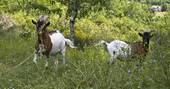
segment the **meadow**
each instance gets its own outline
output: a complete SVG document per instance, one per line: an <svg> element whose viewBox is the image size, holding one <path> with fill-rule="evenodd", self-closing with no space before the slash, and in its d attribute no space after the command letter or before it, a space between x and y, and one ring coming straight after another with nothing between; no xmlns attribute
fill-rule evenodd
<svg viewBox="0 0 170 89"><path fill-rule="evenodd" d="M170 59L169 61L170 55L169 47L170 42L169 35L170 34L158 32L151 41L155 43L151 46L151 50L147 56L142 63L139 63L139 59L135 58L126 60L118 60L112 65L107 64L109 57L108 53L105 51L103 46L96 47L92 45L84 48L84 52L80 50L76 49L72 49L68 48L66 55L66 64L54 65L53 60L50 60L50 66L46 69L44 65L45 63L43 56L38 60L38 64L36 65L32 62L34 50L34 45L35 39L33 36L31 39L27 40L21 38L13 32L9 32L7 33L1 33L0 40L0 45L1 49L0 54L1 54L0 59L0 88L3 89L168 89L170 88L169 84L170 80L170 65L169 67ZM59 55L56 59L61 60ZM23 63L20 65L21 61ZM24 60L28 60L24 62Z"/></svg>
<svg viewBox="0 0 170 89"><path fill-rule="evenodd" d="M116 1L113 7L118 6L118 8L112 8L115 13L110 13L109 10L103 9L96 11L93 9L87 13L82 14L77 16L79 17L76 19L75 28L75 32L79 42L80 42L77 49L72 49L68 47L66 53L66 64L61 64L61 56L59 53L55 60L59 60L59 64L57 65L54 64L54 60L49 60L49 65L47 69L45 66L45 57L41 56L38 60L38 64L37 65L33 63L33 59L35 50L34 47L35 47L36 35L34 26L31 22L32 19L37 19L38 16L42 14L48 14L49 20L52 24L48 27L51 29L57 28L61 30L66 37L69 38L69 26L67 22L65 27L61 24L64 20L69 21L68 17L65 15L66 11L65 9L67 5L63 5L56 0L56 8L61 8L61 12L62 16L58 18L58 14L54 13L49 14L40 10L35 9L21 10L17 8L12 8L12 6L19 6L18 4L14 3L9 4L11 2L15 2L15 0L10 0L12 1L6 2L0 1L0 3L8 3L8 6L6 5L0 7L4 12L0 12L0 20L2 21L1 17L4 15L11 17L11 20L14 20L15 25L7 29L4 28L2 23L0 23L0 89L170 89L170 21L170 13L168 12L162 13L160 17L146 11L146 5L141 4L137 2L134 2L133 5L129 5L128 9L133 9L128 13L123 5L126 5L127 2L122 1L122 6ZM102 39L110 42L111 40L118 39L130 42L133 42L143 40L136 34L142 30L153 29L154 31L153 36L150 43L150 49L148 55L144 58L132 58L130 57L126 60L121 59L117 59L115 63L111 65L108 64L109 59L109 55L103 46L94 46L98 41ZM46 0L38 1L36 2L40 4L48 1ZM53 8L54 6L48 3L47 6ZM94 8L100 8L97 6L101 4L97 4ZM25 32L29 33L25 35L21 34ZM88 8L79 10L85 11ZM4 9L5 7L9 7L11 8ZM26 0L29 1L35 1L33 0ZM115 9L121 9L119 11ZM142 62L139 60L142 59ZM88 2L84 5L88 4Z"/></svg>

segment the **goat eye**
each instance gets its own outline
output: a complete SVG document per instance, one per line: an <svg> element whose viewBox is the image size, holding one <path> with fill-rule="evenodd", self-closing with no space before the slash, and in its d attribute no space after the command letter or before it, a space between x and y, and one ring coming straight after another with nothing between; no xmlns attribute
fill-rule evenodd
<svg viewBox="0 0 170 89"><path fill-rule="evenodd" d="M43 25L43 23L45 22L41 21L37 24L42 25Z"/></svg>
<svg viewBox="0 0 170 89"><path fill-rule="evenodd" d="M40 25L43 25L43 22L40 22Z"/></svg>

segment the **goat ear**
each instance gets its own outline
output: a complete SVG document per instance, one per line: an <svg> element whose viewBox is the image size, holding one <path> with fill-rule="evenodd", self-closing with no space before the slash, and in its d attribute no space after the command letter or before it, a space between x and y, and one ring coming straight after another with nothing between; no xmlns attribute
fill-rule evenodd
<svg viewBox="0 0 170 89"><path fill-rule="evenodd" d="M35 26L37 23L37 22L33 20L32 21L32 22Z"/></svg>
<svg viewBox="0 0 170 89"><path fill-rule="evenodd" d="M151 39L153 36L153 34L151 34L150 37Z"/></svg>
<svg viewBox="0 0 170 89"><path fill-rule="evenodd" d="M46 27L50 25L50 23L49 21L46 25Z"/></svg>
<svg viewBox="0 0 170 89"><path fill-rule="evenodd" d="M143 37L143 34L142 33L138 33L139 36Z"/></svg>
<svg viewBox="0 0 170 89"><path fill-rule="evenodd" d="M46 24L45 25L43 28L44 31L50 24L50 22L49 22Z"/></svg>

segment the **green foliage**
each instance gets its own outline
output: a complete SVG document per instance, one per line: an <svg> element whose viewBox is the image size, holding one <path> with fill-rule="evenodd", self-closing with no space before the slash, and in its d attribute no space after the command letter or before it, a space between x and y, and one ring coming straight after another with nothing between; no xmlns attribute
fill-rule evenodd
<svg viewBox="0 0 170 89"><path fill-rule="evenodd" d="M49 10L53 13L55 13L59 15L61 17L62 15L62 17L65 16L66 16L67 8L66 6L60 3L56 3L58 2L54 3L53 5L48 6Z"/></svg>
<svg viewBox="0 0 170 89"><path fill-rule="evenodd" d="M127 0L123 1L121 0L112 0L110 9L109 13L110 11L110 14L112 14L117 17L123 17L124 16L124 12L125 10L128 6Z"/></svg>
<svg viewBox="0 0 170 89"><path fill-rule="evenodd" d="M19 89L67 89L139 89L169 89L170 75L169 67L170 61L169 62L170 53L169 49L170 39L170 12L156 13L150 13L148 9L150 5L146 3L142 3L138 1L120 0L78 0L78 15L75 24L75 33L80 45L84 45L84 53L78 49L72 49L68 48L66 52L66 64L64 65L60 64L61 57L60 55L56 56L59 61L59 65L55 66L53 60L49 60L49 68L45 70L44 61L45 57L40 57L36 66L32 61L36 36L35 27L31 21L32 19L36 20L41 15L49 15L48 21L52 22L48 28L49 30L58 29L64 33L65 37L69 38L70 34L69 29L69 20L70 18L68 13L71 11L70 5L73 5L70 2L75 0L0 0L0 63L0 89L16 88ZM137 35L142 30L146 31L153 30L153 37L151 40L150 49L149 53L140 65L138 58L135 58L127 60L116 60L115 64L111 65L108 65L109 55L103 47L93 45L100 40L105 40L109 42L115 39L123 40L130 43L142 40L143 39ZM10 21L15 25L8 29L10 30L5 30L4 26L10 23ZM4 15L10 18L10 20L4 23L2 19ZM26 59L30 59L19 66L17 65ZM153 0L151 1L161 2L161 0ZM170 6L168 3L166 5L168 9Z"/></svg>

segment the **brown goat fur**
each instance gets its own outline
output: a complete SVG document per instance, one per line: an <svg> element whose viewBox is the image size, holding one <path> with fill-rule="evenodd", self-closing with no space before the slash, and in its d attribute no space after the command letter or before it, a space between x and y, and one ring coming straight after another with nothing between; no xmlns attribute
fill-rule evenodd
<svg viewBox="0 0 170 89"><path fill-rule="evenodd" d="M143 42L136 42L132 44L131 45L131 51L132 55L134 55L145 56L147 52L145 50Z"/></svg>
<svg viewBox="0 0 170 89"><path fill-rule="evenodd" d="M50 22L48 22L48 23L44 25L42 23L42 27L41 25L40 28L37 32L37 40L35 48L36 49L36 53L40 54L39 53L39 52L42 48L43 50L42 54L45 55L46 55L47 59L49 56L50 52L52 48L52 45L51 40L49 36L49 31L48 33L47 26L51 25L50 24ZM33 24L37 25L39 23L34 21L33 21L32 20Z"/></svg>
<svg viewBox="0 0 170 89"><path fill-rule="evenodd" d="M154 35L151 35L151 32L145 32L141 33L138 33L140 37L141 36L143 39L143 40L139 42L134 42L136 43L131 44L131 51L132 55L145 56L146 56L149 50L149 46L150 38Z"/></svg>
<svg viewBox="0 0 170 89"><path fill-rule="evenodd" d="M48 30L46 29L48 25L49 27L50 23L49 23L45 24L45 25L42 30L42 34L40 35L40 39L44 39L42 41L42 43L44 46L45 51L42 53L45 55L48 57L49 57L50 52L52 48L52 44L49 34Z"/></svg>

